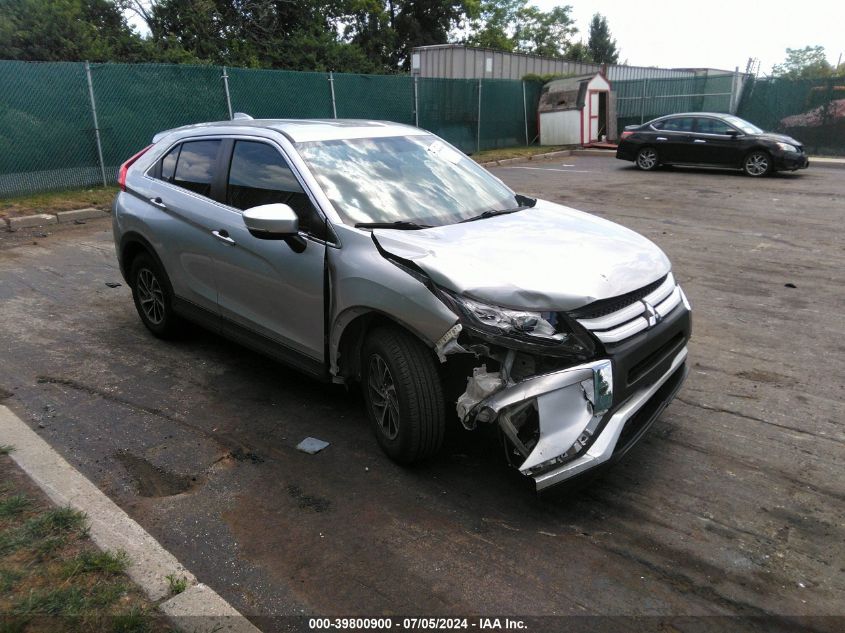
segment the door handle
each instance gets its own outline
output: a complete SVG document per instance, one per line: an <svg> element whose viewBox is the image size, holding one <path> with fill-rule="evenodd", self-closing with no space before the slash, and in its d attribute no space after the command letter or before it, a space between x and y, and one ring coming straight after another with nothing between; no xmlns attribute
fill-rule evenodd
<svg viewBox="0 0 845 633"><path fill-rule="evenodd" d="M167 206L160 197L154 197L149 200L152 204L162 209L166 209L168 207Z"/></svg>
<svg viewBox="0 0 845 633"><path fill-rule="evenodd" d="M657 137L656 140L659 141L665 141L669 139L666 137Z"/></svg>
<svg viewBox="0 0 845 633"><path fill-rule="evenodd" d="M215 230L211 231L212 235L218 239L230 245L235 245L235 240L231 238L226 230L223 229L219 230Z"/></svg>
<svg viewBox="0 0 845 633"><path fill-rule="evenodd" d="M708 141L701 139L694 139L693 143L704 144Z"/></svg>

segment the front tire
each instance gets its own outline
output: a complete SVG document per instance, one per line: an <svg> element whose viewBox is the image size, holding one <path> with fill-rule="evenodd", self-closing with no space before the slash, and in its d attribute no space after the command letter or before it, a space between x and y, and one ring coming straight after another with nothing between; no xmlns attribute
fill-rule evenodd
<svg viewBox="0 0 845 633"><path fill-rule="evenodd" d="M442 446L446 424L446 407L442 384L433 355L419 340L397 327L385 326L374 330L366 340L362 361L363 384L367 413L379 445L390 458L401 464L411 464L433 456Z"/></svg>
<svg viewBox="0 0 845 633"><path fill-rule="evenodd" d="M656 149L649 147L643 147L638 151L635 162L636 166L643 171L651 171L656 169L659 165L658 155Z"/></svg>
<svg viewBox="0 0 845 633"><path fill-rule="evenodd" d="M772 159L768 152L761 150L754 150L747 155L743 161L743 170L746 175L753 177L763 177L772 172Z"/></svg>
<svg viewBox="0 0 845 633"><path fill-rule="evenodd" d="M141 320L150 332L160 338L171 338L179 333L181 323L179 318L173 310L169 279L158 263L147 253L142 253L137 256L132 263L129 276L135 306Z"/></svg>

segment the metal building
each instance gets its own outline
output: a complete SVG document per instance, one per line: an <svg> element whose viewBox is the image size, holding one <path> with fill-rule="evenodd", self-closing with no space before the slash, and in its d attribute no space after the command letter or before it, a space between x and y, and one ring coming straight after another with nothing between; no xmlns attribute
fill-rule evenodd
<svg viewBox="0 0 845 633"><path fill-rule="evenodd" d="M577 75L594 74L603 71L602 65L520 53L511 53L493 49L469 47L455 44L415 47L412 51L412 74L422 77L469 79L507 79L520 80L527 74L562 74ZM688 78L705 75L728 74L732 72L713 69L671 69L608 64L603 74L610 82L626 80L649 79Z"/></svg>

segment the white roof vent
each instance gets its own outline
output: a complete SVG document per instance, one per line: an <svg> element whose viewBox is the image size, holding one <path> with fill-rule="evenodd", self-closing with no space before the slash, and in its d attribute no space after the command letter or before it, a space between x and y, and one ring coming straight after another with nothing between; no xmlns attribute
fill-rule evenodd
<svg viewBox="0 0 845 633"><path fill-rule="evenodd" d="M232 120L253 120L253 117L245 113L241 112L235 112L233 115Z"/></svg>

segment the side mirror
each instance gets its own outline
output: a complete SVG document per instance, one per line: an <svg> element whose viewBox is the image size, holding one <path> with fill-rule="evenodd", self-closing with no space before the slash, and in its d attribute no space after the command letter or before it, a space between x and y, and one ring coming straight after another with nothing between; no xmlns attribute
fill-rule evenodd
<svg viewBox="0 0 845 633"><path fill-rule="evenodd" d="M298 217L289 205L281 203L274 203L250 208L244 211L242 215L244 223L251 234L260 239L283 239L298 235Z"/></svg>
<svg viewBox="0 0 845 633"><path fill-rule="evenodd" d="M736 139L740 134L737 130L730 129L725 133L733 139Z"/></svg>

